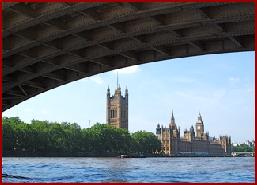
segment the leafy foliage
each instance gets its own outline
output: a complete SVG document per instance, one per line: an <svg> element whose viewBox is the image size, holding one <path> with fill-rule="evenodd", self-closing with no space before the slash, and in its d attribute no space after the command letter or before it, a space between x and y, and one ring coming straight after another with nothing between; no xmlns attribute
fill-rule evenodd
<svg viewBox="0 0 257 185"><path fill-rule="evenodd" d="M12 118L2 117L3 149L3 156L10 156L20 155L31 156L102 156L122 154L137 153L151 154L160 150L161 143L153 133L142 131L131 134L125 129L111 127L110 125L97 123L90 128L81 129L79 125L75 123L69 123L65 122L61 123L44 121L32 120L31 124L24 123L17 117L10 117Z"/></svg>
<svg viewBox="0 0 257 185"><path fill-rule="evenodd" d="M134 146L136 151L138 151L142 153L153 153L161 150L161 143L156 137L153 133L150 132L140 131L132 134L132 138L134 142L135 145Z"/></svg>
<svg viewBox="0 0 257 185"><path fill-rule="evenodd" d="M255 150L254 145L240 144L235 145L237 146L233 146L233 151L236 152L254 152Z"/></svg>

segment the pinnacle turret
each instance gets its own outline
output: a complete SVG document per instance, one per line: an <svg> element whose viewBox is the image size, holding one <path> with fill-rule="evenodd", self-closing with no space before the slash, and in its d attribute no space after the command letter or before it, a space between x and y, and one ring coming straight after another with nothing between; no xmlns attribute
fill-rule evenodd
<svg viewBox="0 0 257 185"><path fill-rule="evenodd" d="M108 85L107 92L107 96L110 97L110 90Z"/></svg>
<svg viewBox="0 0 257 185"><path fill-rule="evenodd" d="M199 113L197 123L203 123L202 117L200 111Z"/></svg>
<svg viewBox="0 0 257 185"><path fill-rule="evenodd" d="M174 129L176 128L175 118L174 117L173 111L172 109L172 114L171 118L170 127Z"/></svg>

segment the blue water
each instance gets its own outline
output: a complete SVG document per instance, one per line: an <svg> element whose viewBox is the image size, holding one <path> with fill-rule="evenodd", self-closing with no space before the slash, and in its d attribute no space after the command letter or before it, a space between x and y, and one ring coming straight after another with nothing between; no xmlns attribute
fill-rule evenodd
<svg viewBox="0 0 257 185"><path fill-rule="evenodd" d="M209 157L201 158L129 158L125 159L115 158L9 158L3 158L2 167L2 172L5 177L2 178L3 182L255 182L254 163L254 157L230 158L213 158Z"/></svg>

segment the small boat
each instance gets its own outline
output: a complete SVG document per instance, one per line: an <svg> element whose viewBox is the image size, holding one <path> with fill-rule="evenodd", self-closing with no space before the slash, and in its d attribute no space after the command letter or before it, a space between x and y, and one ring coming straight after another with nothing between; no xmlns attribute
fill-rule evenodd
<svg viewBox="0 0 257 185"><path fill-rule="evenodd" d="M129 158L129 156L127 155L120 155L120 158Z"/></svg>

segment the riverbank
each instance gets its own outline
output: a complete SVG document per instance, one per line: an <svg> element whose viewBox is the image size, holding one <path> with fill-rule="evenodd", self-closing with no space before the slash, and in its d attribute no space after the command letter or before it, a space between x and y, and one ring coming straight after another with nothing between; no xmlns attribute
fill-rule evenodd
<svg viewBox="0 0 257 185"><path fill-rule="evenodd" d="M49 154L31 153L22 152L10 153L5 152L1 155L4 157L108 157L127 158L141 158L160 157L232 157L234 156L216 155L207 155L187 154L171 155L159 154L145 154L125 153L127 154L121 153L77 153L47 153Z"/></svg>
<svg viewBox="0 0 257 185"><path fill-rule="evenodd" d="M91 153L87 152L83 153L47 153L49 154L41 153L35 153L17 152L13 153L9 152L3 152L2 156L5 157L120 157L121 155L125 155L129 157L127 158L131 158L148 157L167 157L167 156L159 154L144 154L126 153L110 153L112 152L106 153Z"/></svg>

